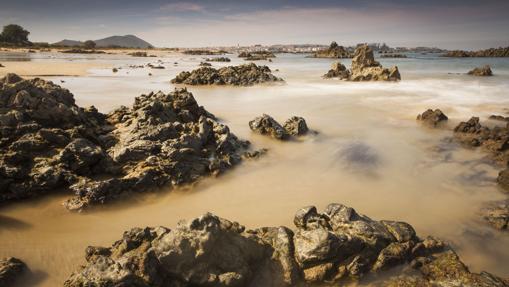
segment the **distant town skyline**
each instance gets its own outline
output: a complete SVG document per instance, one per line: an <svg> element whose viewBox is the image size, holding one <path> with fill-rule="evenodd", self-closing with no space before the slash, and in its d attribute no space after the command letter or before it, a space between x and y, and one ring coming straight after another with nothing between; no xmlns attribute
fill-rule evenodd
<svg viewBox="0 0 509 287"><path fill-rule="evenodd" d="M0 25L19 24L31 32L30 41L51 43L66 39L77 40L100 39L108 36L133 34L158 47L187 47L288 44L327 44L334 40L341 45L354 45L358 43L386 43L390 46L433 46L450 49L479 49L509 45L509 18L506 14L509 9L509 1L496 0L478 1L465 0L419 1L386 0L380 1L331 1L327 0L307 1L269 1L265 0L251 1L222 0L218 1L140 1L126 0L98 1L51 0L45 1L28 0L10 1L0 0Z"/></svg>

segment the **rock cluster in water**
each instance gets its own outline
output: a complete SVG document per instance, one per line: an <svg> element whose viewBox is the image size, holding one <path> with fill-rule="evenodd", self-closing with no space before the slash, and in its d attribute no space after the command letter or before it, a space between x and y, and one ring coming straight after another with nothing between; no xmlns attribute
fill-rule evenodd
<svg viewBox="0 0 509 287"><path fill-rule="evenodd" d="M212 50L196 49L192 49L190 50L186 50L182 52L183 54L190 55L220 55L227 54L227 51L221 50Z"/></svg>
<svg viewBox="0 0 509 287"><path fill-rule="evenodd" d="M243 52L239 53L238 57L240 58L244 58L247 61L269 60L271 59L269 58L275 58L275 56L272 52L266 51L255 51L253 52Z"/></svg>
<svg viewBox="0 0 509 287"><path fill-rule="evenodd" d="M412 226L404 222L383 220L377 221L358 213L352 208L339 204L329 204L323 213L318 213L314 206L302 208L294 217L295 232L286 227L264 227L248 231L238 223L223 219L209 213L187 222L181 221L174 230L163 227L134 228L124 233L123 237L108 248L91 246L86 249L87 264L69 277L64 287L100 286L306 286L323 283L336 285L357 280L370 273L379 273L399 265L408 266L386 281L382 286L509 286L507 281L485 272L479 274L470 272L451 248L439 239L429 237L422 239L417 236Z"/></svg>
<svg viewBox="0 0 509 287"><path fill-rule="evenodd" d="M488 65L484 65L486 66L478 67L477 67L468 72L468 75L479 76L492 76L493 74L490 66Z"/></svg>
<svg viewBox="0 0 509 287"><path fill-rule="evenodd" d="M9 74L0 80L0 146L3 151L0 155L0 203L39 195L63 189L73 191L75 196L64 203L69 210L80 210L92 204L101 204L132 193L163 186L174 186L193 182L203 176L220 173L240 162L248 142L240 140L224 125L218 122L214 116L198 105L192 94L185 89L177 89L167 95L161 92L138 96L131 108L122 107L108 114L102 114L93 107L81 108L75 104L73 95L66 89L38 78L25 80L14 74Z"/></svg>
<svg viewBox="0 0 509 287"><path fill-rule="evenodd" d="M29 271L25 263L18 259L13 257L8 258L0 258L0 286L13 286L18 279Z"/></svg>
<svg viewBox="0 0 509 287"><path fill-rule="evenodd" d="M336 78L352 81L396 81L401 79L401 77L398 68L395 66L389 69L382 67L374 58L374 54L370 47L366 45L358 46L355 51L350 70L347 70L345 66L337 62L332 64L332 69L328 71L329 72L323 76L326 78Z"/></svg>
<svg viewBox="0 0 509 287"><path fill-rule="evenodd" d="M71 49L59 51L62 53L82 54L106 54L106 52L104 51L92 49L92 50L81 49L79 48L74 48L76 49Z"/></svg>
<svg viewBox="0 0 509 287"><path fill-rule="evenodd" d="M255 132L263 135L267 135L273 138L280 140L286 140L290 138L290 136L300 136L306 134L309 130L306 123L305 119L301 117L295 116L292 117L285 122L284 125L280 125L277 121L267 114L263 114L262 116L258 117L249 122L249 126L251 130Z"/></svg>
<svg viewBox="0 0 509 287"><path fill-rule="evenodd" d="M217 69L210 67L201 67L191 72L183 71L170 81L175 84L200 85L224 85L247 86L264 83L277 82L283 82L283 80L273 75L269 67L265 66L259 66L253 63L241 65L224 67Z"/></svg>
<svg viewBox="0 0 509 287"><path fill-rule="evenodd" d="M500 47L498 48L492 48L484 50L474 51L470 51L456 50L450 51L443 55L446 57L509 57L509 47Z"/></svg>
<svg viewBox="0 0 509 287"><path fill-rule="evenodd" d="M407 55L403 54L383 54L379 56L382 58L407 58Z"/></svg>
<svg viewBox="0 0 509 287"><path fill-rule="evenodd" d="M430 126L431 127L435 127L439 125L439 124L448 120L448 117L439 109L431 110L433 109L429 109L417 116L417 120L422 122L426 125Z"/></svg>
<svg viewBox="0 0 509 287"><path fill-rule="evenodd" d="M338 59L345 58L352 58L353 54L342 46L339 46L336 42L332 42L328 48L326 49L315 52L312 57L317 58L334 58Z"/></svg>
<svg viewBox="0 0 509 287"><path fill-rule="evenodd" d="M205 61L208 62L230 62L231 60L230 58L224 57L215 57L211 58L206 58Z"/></svg>

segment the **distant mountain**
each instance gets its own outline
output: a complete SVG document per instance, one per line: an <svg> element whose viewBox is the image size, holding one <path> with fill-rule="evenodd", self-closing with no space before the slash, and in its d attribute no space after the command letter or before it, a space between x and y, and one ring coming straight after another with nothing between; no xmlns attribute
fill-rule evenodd
<svg viewBox="0 0 509 287"><path fill-rule="evenodd" d="M113 36L98 40L93 41L97 44L98 47L108 47L112 46L130 48L150 48L154 46L151 44L133 35L126 35L124 36Z"/></svg>
<svg viewBox="0 0 509 287"><path fill-rule="evenodd" d="M124 36L113 36L97 40L94 41L98 47L112 47L133 48L150 48L154 46L151 44L133 35L126 35ZM71 47L83 45L83 42L79 41L65 39L59 42L54 43L53 45L60 46L67 46Z"/></svg>

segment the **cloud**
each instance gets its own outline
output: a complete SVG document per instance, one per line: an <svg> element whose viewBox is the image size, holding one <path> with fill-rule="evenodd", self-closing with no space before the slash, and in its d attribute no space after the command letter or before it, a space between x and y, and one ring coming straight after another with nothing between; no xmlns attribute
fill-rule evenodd
<svg viewBox="0 0 509 287"><path fill-rule="evenodd" d="M181 2L177 2L173 3L170 3L162 5L159 10L165 12L200 12L204 11L204 6L195 3Z"/></svg>

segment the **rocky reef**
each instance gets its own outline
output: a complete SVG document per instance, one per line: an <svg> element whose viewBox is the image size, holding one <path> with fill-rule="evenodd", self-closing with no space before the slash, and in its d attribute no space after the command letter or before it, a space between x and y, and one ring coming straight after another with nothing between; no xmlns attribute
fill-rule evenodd
<svg viewBox="0 0 509 287"><path fill-rule="evenodd" d="M29 271L25 263L18 259L13 257L7 258L0 258L0 286L13 286L19 278Z"/></svg>
<svg viewBox="0 0 509 287"><path fill-rule="evenodd" d="M42 79L25 80L14 74L9 74L0 80L0 146L3 151L0 155L0 203L36 196L60 190L70 190L75 196L64 203L69 210L80 210L95 204L102 204L130 194L165 186L170 187L193 182L204 176L219 174L240 162L243 156L250 156L245 152L249 142L240 140L224 125L218 122L214 116L198 105L192 94L185 89L179 89L167 94L161 92L138 96L131 107L122 107L108 114L102 114L93 107L85 108L78 107L69 91Z"/></svg>
<svg viewBox="0 0 509 287"><path fill-rule="evenodd" d="M468 75L477 76L492 76L493 74L490 66L488 65L484 65L486 66L478 67L477 67L473 69L467 73Z"/></svg>
<svg viewBox="0 0 509 287"><path fill-rule="evenodd" d="M389 69L382 67L380 63L375 60L373 52L370 47L366 45L358 46L355 51L350 70L347 70L345 66L338 62L333 63L331 69L324 76L324 78L337 78L350 81L399 81L401 78L398 68L395 66Z"/></svg>
<svg viewBox="0 0 509 287"><path fill-rule="evenodd" d="M431 237L421 238L417 236L413 227L407 223L387 220L378 221L357 213L354 209L341 204L331 204L320 214L314 206L301 208L294 217L295 231L285 227L264 227L248 231L238 223L221 218L209 213L189 221L182 221L173 229L162 227L134 228L125 232L122 238L109 247L87 247L86 252L87 264L69 277L64 287L100 286L308 286L312 284L325 284L334 286L358 280L369 274L380 274L397 266L406 266L382 286L508 286L509 282L485 272L479 274L470 272L449 245L438 239Z"/></svg>
<svg viewBox="0 0 509 287"><path fill-rule="evenodd" d="M256 60L267 60L270 58L274 58L276 57L275 54L269 51L253 51L251 52L242 52L238 54L238 57L241 58L245 58L245 60L255 61Z"/></svg>
<svg viewBox="0 0 509 287"><path fill-rule="evenodd" d="M79 54L106 54L106 52L104 51L92 49L92 50L81 49L79 48L74 48L76 49L71 49L59 51L62 53Z"/></svg>
<svg viewBox="0 0 509 287"><path fill-rule="evenodd" d="M251 130L262 135L266 135L279 140L286 140L290 138L290 136L300 136L306 134L309 130L307 126L306 122L303 117L294 116L289 119L285 122L283 126L281 125L269 115L264 114L261 116L256 118L249 122L249 126Z"/></svg>
<svg viewBox="0 0 509 287"><path fill-rule="evenodd" d="M327 49L322 50L315 52L312 56L312 57L317 58L333 58L337 59L348 58L352 58L353 54L342 46L340 46L335 42L333 41Z"/></svg>
<svg viewBox="0 0 509 287"><path fill-rule="evenodd" d="M429 109L417 116L417 120L422 122L424 124L431 127L436 127L440 124L448 120L448 117L439 109L431 110L433 109Z"/></svg>
<svg viewBox="0 0 509 287"><path fill-rule="evenodd" d="M227 54L227 51L221 50L215 50L197 49L189 49L191 50L186 50L182 52L183 54L190 55L220 55Z"/></svg>
<svg viewBox="0 0 509 287"><path fill-rule="evenodd" d="M210 58L206 58L205 61L208 62L230 62L231 60L230 58L224 57L214 57Z"/></svg>
<svg viewBox="0 0 509 287"><path fill-rule="evenodd" d="M446 57L509 57L509 47L500 47L498 48L492 48L483 50L473 51L456 50L450 51L443 55Z"/></svg>
<svg viewBox="0 0 509 287"><path fill-rule="evenodd" d="M253 63L241 65L224 67L217 69L210 67L202 67L192 71L192 72L185 71L178 74L175 78L171 80L171 83L177 84L196 85L222 85L249 86L264 83L279 82L283 82L283 80L273 75L269 67L265 66L259 66Z"/></svg>
<svg viewBox="0 0 509 287"><path fill-rule="evenodd" d="M407 58L407 55L403 54L383 54L379 56L382 58Z"/></svg>

